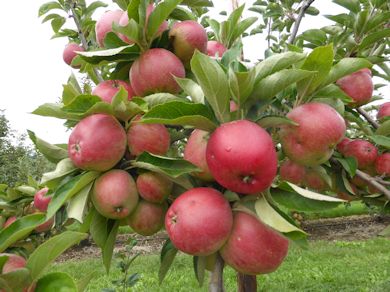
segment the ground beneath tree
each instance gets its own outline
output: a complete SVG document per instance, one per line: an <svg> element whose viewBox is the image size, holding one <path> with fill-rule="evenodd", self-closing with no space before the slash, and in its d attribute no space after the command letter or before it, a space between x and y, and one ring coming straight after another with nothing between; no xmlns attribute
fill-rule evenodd
<svg viewBox="0 0 390 292"><path fill-rule="evenodd" d="M325 240L329 241L338 240L344 240L348 241L369 239L375 237L386 227L390 224L390 216L368 215L354 216L304 221L301 227L310 235L309 240ZM136 252L143 254L154 254L159 253L164 242L167 238L166 232L159 232L153 236L145 237L134 234L126 234L118 235L114 252L124 249L129 238L135 238L138 243L133 249ZM78 246L76 246L61 255L57 262L63 262L72 259L78 260L87 258L100 257L101 253L100 249L90 241L85 241Z"/></svg>

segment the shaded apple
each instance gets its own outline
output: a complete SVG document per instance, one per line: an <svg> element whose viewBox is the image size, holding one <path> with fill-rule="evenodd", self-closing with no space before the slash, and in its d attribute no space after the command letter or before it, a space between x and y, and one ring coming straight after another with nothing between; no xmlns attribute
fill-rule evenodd
<svg viewBox="0 0 390 292"><path fill-rule="evenodd" d="M3 226L3 228L6 228L18 219L17 218L16 216L12 216L8 218L7 219L5 222Z"/></svg>
<svg viewBox="0 0 390 292"><path fill-rule="evenodd" d="M95 28L96 35L96 39L99 46L99 47L103 48L104 46L104 40L106 36L109 32L112 32L112 27L113 23L119 23L120 18L121 18L124 13L124 11L120 10L116 10L112 11L107 11L101 16L99 20L97 20Z"/></svg>
<svg viewBox="0 0 390 292"><path fill-rule="evenodd" d="M105 173L96 180L93 187L91 198L96 210L102 215L111 219L122 219L130 215L131 212L136 208L138 201L138 195L136 185L131 175L124 170L114 169Z"/></svg>
<svg viewBox="0 0 390 292"><path fill-rule="evenodd" d="M350 142L349 142L345 148L344 155L346 157L353 157L357 160L359 169L365 169L371 167L369 166L373 166L378 155L378 152L376 147L371 143L367 141L360 139L356 139Z"/></svg>
<svg viewBox="0 0 390 292"><path fill-rule="evenodd" d="M312 102L299 106L295 108L287 114L287 118L291 119L299 125L282 125L279 133L283 150L290 160L305 166L315 166L323 163L329 159L333 153L335 147L343 138L345 134L346 128L344 120L337 111L328 105L323 103Z"/></svg>
<svg viewBox="0 0 390 292"><path fill-rule="evenodd" d="M111 103L113 98L117 93L120 89L121 85L128 93L128 100L131 100L132 98L135 94L130 84L124 81L120 80L107 80L100 83L96 86L92 92L92 94L98 96L104 101L108 103Z"/></svg>
<svg viewBox="0 0 390 292"><path fill-rule="evenodd" d="M350 141L351 143L352 139L345 137L345 138L340 141L342 142L339 142L336 146L337 151L342 154L344 154L346 147L349 143Z"/></svg>
<svg viewBox="0 0 390 292"><path fill-rule="evenodd" d="M304 166L298 164L293 162L290 160L285 160L281 165L279 170L280 176L281 179L298 185L303 185L304 183L304 179L306 172L306 170Z"/></svg>
<svg viewBox="0 0 390 292"><path fill-rule="evenodd" d="M233 228L228 240L221 250L220 253L225 262L236 270L242 273L252 275L271 273L279 267L288 253L289 242L286 238L276 231L269 227L253 216L242 212L238 212L234 214Z"/></svg>
<svg viewBox="0 0 390 292"><path fill-rule="evenodd" d="M76 43L68 43L65 47L63 53L63 59L65 63L71 66L73 60L77 55L77 53L75 52L85 51L83 47L82 47ZM80 66L72 66L74 68L80 68Z"/></svg>
<svg viewBox="0 0 390 292"><path fill-rule="evenodd" d="M184 150L184 159L190 162L199 168L202 172L195 172L191 174L205 181L213 181L214 179L211 173L207 164L206 157L206 149L209 137L209 133L203 130L195 129L191 134L188 140Z"/></svg>
<svg viewBox="0 0 390 292"><path fill-rule="evenodd" d="M164 220L167 209L167 204L157 204L141 200L138 204L136 208L131 214L128 218L128 223L131 228L137 233L145 236L149 236L154 234L163 228L164 224Z"/></svg>
<svg viewBox="0 0 390 292"><path fill-rule="evenodd" d="M129 74L130 82L135 93L139 96L144 96L150 94L161 92L165 92L175 94L179 92L180 88L173 76L181 78L185 78L185 70L181 61L174 54L167 50L160 48L155 48L145 51L132 65Z"/></svg>
<svg viewBox="0 0 390 292"><path fill-rule="evenodd" d="M253 122L246 120L240 120L223 124L212 133L208 142L206 152L206 160L212 175L219 184L232 191L245 194L255 194L268 188L271 184L277 173L277 156L271 136L262 128Z"/></svg>
<svg viewBox="0 0 390 292"><path fill-rule="evenodd" d="M49 189L46 187L38 191L34 196L34 207L38 210L42 212L46 212L49 204L52 198L51 196L47 196Z"/></svg>
<svg viewBox="0 0 390 292"><path fill-rule="evenodd" d="M381 175L388 176L390 176L390 153L388 152L389 153L384 153L380 155L376 158L375 165L376 172Z"/></svg>
<svg viewBox="0 0 390 292"><path fill-rule="evenodd" d="M126 148L126 132L120 123L112 116L104 114L95 114L82 119L73 130L69 138L68 147L68 151L69 157L75 166L82 169L87 170L105 171L116 165L124 155Z"/></svg>
<svg viewBox="0 0 390 292"><path fill-rule="evenodd" d="M26 265L26 259L21 256L15 254L5 253L1 253L0 256L8 256L8 258L4 265L3 266L1 273L4 274L15 271L19 269L24 268Z"/></svg>
<svg viewBox="0 0 390 292"><path fill-rule="evenodd" d="M53 228L54 222L54 217L51 218L45 222L36 227L35 230L38 233L46 232L50 230L51 230L52 226Z"/></svg>
<svg viewBox="0 0 390 292"><path fill-rule="evenodd" d="M226 51L227 50L225 46L221 43L217 41L212 40L207 42L207 53L208 55L213 57L217 57L221 58Z"/></svg>
<svg viewBox="0 0 390 292"><path fill-rule="evenodd" d="M233 219L231 208L228 202L221 193L214 189L210 188L194 188L180 195L169 208L165 218L165 226L170 239L176 248L188 254L202 256L210 255L220 249L227 239L231 231Z"/></svg>
<svg viewBox="0 0 390 292"><path fill-rule="evenodd" d="M140 196L147 201L154 203L161 203L171 194L173 186L173 182L166 177L158 173L152 172L146 172L139 175L136 180L137 189Z"/></svg>
<svg viewBox="0 0 390 292"><path fill-rule="evenodd" d="M304 184L309 188L313 190L319 191L321 192L329 189L329 187L324 178L317 172L309 168L309 169L306 170L306 173L304 177Z"/></svg>
<svg viewBox="0 0 390 292"><path fill-rule="evenodd" d="M377 119L379 120L386 117L390 117L390 102L388 102L381 104L379 107L377 115Z"/></svg>

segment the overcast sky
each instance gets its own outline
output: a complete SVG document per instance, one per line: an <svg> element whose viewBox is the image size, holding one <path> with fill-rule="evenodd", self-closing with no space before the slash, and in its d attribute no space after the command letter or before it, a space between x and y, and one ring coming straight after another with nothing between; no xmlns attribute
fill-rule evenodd
<svg viewBox="0 0 390 292"><path fill-rule="evenodd" d="M14 1L3 1L0 13L0 27L1 35L0 54L1 58L0 85L0 109L6 109L5 114L11 123L11 127L21 133L25 133L27 128L34 131L38 136L52 143L62 143L67 142L69 133L65 133L65 129L62 125L63 120L45 117L36 116L29 113L43 103L56 102L62 93L62 84L66 83L67 79L71 72L71 68L64 63L62 59L63 48L67 42L65 38L50 40L52 33L50 23L41 24L41 20L37 16L39 6L49 0ZM257 35L251 38L246 38L244 45L246 58L254 59L263 57L265 46L264 36ZM318 28L331 23L323 17L305 17L302 22L302 29ZM329 1L315 1L314 6L320 10L322 14L332 14L339 13L343 10ZM217 11L224 9L230 11L230 1L226 0L214 1ZM107 9L101 8L97 12L96 17ZM382 92L389 92L389 85Z"/></svg>

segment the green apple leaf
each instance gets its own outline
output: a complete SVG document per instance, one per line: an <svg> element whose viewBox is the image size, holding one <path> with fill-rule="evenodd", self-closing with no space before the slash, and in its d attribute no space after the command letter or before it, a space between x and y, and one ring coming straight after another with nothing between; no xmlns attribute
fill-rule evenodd
<svg viewBox="0 0 390 292"><path fill-rule="evenodd" d="M176 7L169 16L169 18L178 20L182 21L187 20L192 20L196 21L196 16L190 11L189 10L182 7Z"/></svg>
<svg viewBox="0 0 390 292"><path fill-rule="evenodd" d="M68 157L68 155L67 151L62 148L55 145L53 145L37 137L33 131L27 130L29 136L31 140L39 151L50 161L56 163Z"/></svg>
<svg viewBox="0 0 390 292"><path fill-rule="evenodd" d="M51 10L57 9L62 10L64 9L62 7L58 2L54 1L50 1L52 2L48 2L41 5L38 12L38 17L39 17L45 14Z"/></svg>
<svg viewBox="0 0 390 292"><path fill-rule="evenodd" d="M390 136L390 119L389 119L380 124L380 125L376 131L375 134L377 135L386 136Z"/></svg>
<svg viewBox="0 0 390 292"><path fill-rule="evenodd" d="M62 110L66 112L77 113L83 113L90 109L93 105L97 103L102 101L100 97L93 95L89 95L81 94L76 97L70 102L62 107Z"/></svg>
<svg viewBox="0 0 390 292"><path fill-rule="evenodd" d="M255 122L263 128L276 127L276 128L282 125L291 125L296 126L300 125L286 117L278 116L265 116L267 117L263 117Z"/></svg>
<svg viewBox="0 0 390 292"><path fill-rule="evenodd" d="M368 36L365 36L359 45L359 49L362 50L372 45L389 37L390 37L390 28L387 28L380 31L377 31L367 35Z"/></svg>
<svg viewBox="0 0 390 292"><path fill-rule="evenodd" d="M24 288L28 287L31 283L30 271L26 268L21 268L11 272L3 274L0 274L0 285L1 291L12 291L10 292L17 291L25 291Z"/></svg>
<svg viewBox="0 0 390 292"><path fill-rule="evenodd" d="M174 246L171 241L170 239L167 239L162 248L160 258L160 266L158 276L159 274L159 280L160 284L162 283L173 262L174 259L178 251Z"/></svg>
<svg viewBox="0 0 390 292"><path fill-rule="evenodd" d="M386 149L390 149L390 137L388 137L380 135L373 135L368 138L378 145L385 147Z"/></svg>
<svg viewBox="0 0 390 292"><path fill-rule="evenodd" d="M357 14L361 9L360 6L360 2L357 0L333 0L333 2L347 9L352 12Z"/></svg>
<svg viewBox="0 0 390 292"><path fill-rule="evenodd" d="M108 237L108 230L110 223L112 226L112 220L109 219L103 216L99 213L93 208L90 212L91 217L90 233L96 245L103 249Z"/></svg>
<svg viewBox="0 0 390 292"><path fill-rule="evenodd" d="M55 273L50 273L45 275L41 278L38 281L35 290L36 292L61 291L73 292L77 292L77 286L75 282L71 276L69 274L60 272L53 272Z"/></svg>
<svg viewBox="0 0 390 292"><path fill-rule="evenodd" d="M353 177L355 176L358 165L357 160L353 157L346 157L344 158L334 158L338 161L351 177Z"/></svg>
<svg viewBox="0 0 390 292"><path fill-rule="evenodd" d="M189 7L198 8L208 7L212 7L214 6L212 1L210 0L184 0L180 3L183 5L185 5Z"/></svg>
<svg viewBox="0 0 390 292"><path fill-rule="evenodd" d="M66 158L58 162L54 171L49 172L43 174L40 183L42 185L48 186L51 189L55 189L58 185L65 177L74 173L78 170L73 164L70 158Z"/></svg>
<svg viewBox="0 0 390 292"><path fill-rule="evenodd" d="M201 87L195 82L193 80L184 78L174 77L176 81L186 94L191 97L191 100L195 103L200 103L204 104L204 94Z"/></svg>
<svg viewBox="0 0 390 292"><path fill-rule="evenodd" d="M120 220L115 220L114 224L108 234L108 236L105 243L103 248L102 249L102 253L103 263L105 266L107 274L109 273L110 269L113 252L115 246L115 242L118 231L119 225Z"/></svg>
<svg viewBox="0 0 390 292"><path fill-rule="evenodd" d="M130 61L135 60L140 55L139 47L134 45L127 45L116 48L104 50L95 51L81 52L76 53L81 56L82 59L88 63L96 65L102 62L111 62Z"/></svg>
<svg viewBox="0 0 390 292"><path fill-rule="evenodd" d="M183 101L183 98L181 98L172 94L168 93L157 93L153 94L143 97L143 99L149 106L151 108L157 105L158 105L173 101Z"/></svg>
<svg viewBox="0 0 390 292"><path fill-rule="evenodd" d="M88 203L88 199L90 191L92 187L93 183L91 181L91 183L81 190L78 194L71 198L71 199L67 207L67 214L68 218L72 218L75 219L81 223L83 223L83 219L87 209Z"/></svg>
<svg viewBox="0 0 390 292"><path fill-rule="evenodd" d="M322 86L324 86L335 82L339 79L345 76L364 68L371 68L372 64L368 61L366 59L360 58L345 58L340 60L337 64L333 65L326 79L322 84Z"/></svg>
<svg viewBox="0 0 390 292"><path fill-rule="evenodd" d="M206 266L206 257L204 256L194 256L193 259L193 266L195 274L195 276L198 282L200 287L202 287L204 282Z"/></svg>
<svg viewBox="0 0 390 292"><path fill-rule="evenodd" d="M349 103L353 101L351 97L350 97L342 90L336 85L334 84L330 84L324 87L323 87L314 93L313 96L316 98L328 98L339 99L345 103Z"/></svg>

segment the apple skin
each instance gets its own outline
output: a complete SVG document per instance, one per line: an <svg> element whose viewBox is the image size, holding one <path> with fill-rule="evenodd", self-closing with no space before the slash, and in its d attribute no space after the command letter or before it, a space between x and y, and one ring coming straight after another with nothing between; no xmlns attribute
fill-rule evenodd
<svg viewBox="0 0 390 292"><path fill-rule="evenodd" d="M135 182L131 175L124 170L114 169L105 173L96 180L93 187L91 198L96 210L102 215L111 219L122 219L130 215L130 214L136 207L139 199Z"/></svg>
<svg viewBox="0 0 390 292"><path fill-rule="evenodd" d="M169 195L171 194L173 186L173 182L164 176L160 174L152 172L146 172L141 174L137 178L136 183L139 194L143 199L152 203L161 203L166 200Z"/></svg>
<svg viewBox="0 0 390 292"><path fill-rule="evenodd" d="M86 170L105 171L110 169L118 163L125 154L127 140L125 131L121 124L113 116L102 114L95 114L82 119L73 130L69 138L68 147L68 153L74 165L79 168Z"/></svg>
<svg viewBox="0 0 390 292"><path fill-rule="evenodd" d="M386 153L384 153L378 156L375 162L375 168L377 173L381 175L390 176L390 152Z"/></svg>
<svg viewBox="0 0 390 292"><path fill-rule="evenodd" d="M165 219L165 226L170 239L176 248L190 255L205 256L209 255L219 250L226 241L229 236L232 227L233 219L232 211L228 202L221 193L214 189L210 188L193 188L180 195L173 203L168 210Z"/></svg>
<svg viewBox="0 0 390 292"><path fill-rule="evenodd" d="M12 216L8 218L7 219L5 222L3 226L3 228L6 228L18 219L17 218L16 216Z"/></svg>
<svg viewBox="0 0 390 292"><path fill-rule="evenodd" d="M304 166L298 164L293 162L290 160L285 160L281 165L279 170L280 176L281 179L292 183L298 185L303 185L306 172L306 170Z"/></svg>
<svg viewBox="0 0 390 292"><path fill-rule="evenodd" d="M192 175L206 181L213 181L214 179L211 173L207 164L206 157L206 149L209 137L209 133L203 130L195 129L191 134L188 140L184 150L184 159L190 162L203 171L197 172L192 173Z"/></svg>
<svg viewBox="0 0 390 292"><path fill-rule="evenodd" d="M103 48L104 46L104 39L109 32L112 32L112 27L113 23L119 23L120 18L121 18L124 13L124 11L120 10L114 10L112 11L107 11L101 16L99 20L97 20L95 28L96 35L96 39L99 46L99 47Z"/></svg>
<svg viewBox="0 0 390 292"><path fill-rule="evenodd" d="M202 25L195 21L191 20L184 20L186 21L177 22L173 25L169 33L169 37L173 47L173 51L176 56L183 62L186 67L188 67L191 59L196 49L197 50L203 53L207 53L207 45L208 39L206 31Z"/></svg>
<svg viewBox="0 0 390 292"><path fill-rule="evenodd" d="M346 137L345 138L340 141L342 142L339 142L336 146L337 151L342 154L344 154L346 147L349 143L350 142L353 140Z"/></svg>
<svg viewBox="0 0 390 292"><path fill-rule="evenodd" d="M167 209L167 204L157 204L141 200L138 204L135 210L128 218L128 223L131 228L137 233L144 236L148 236L152 235L156 233L163 228L164 224L164 220Z"/></svg>
<svg viewBox="0 0 390 292"><path fill-rule="evenodd" d="M25 267L26 265L26 260L22 257L18 255L14 254L6 253L1 253L0 256L8 256L8 259L4 265L2 269L1 274L5 274L11 272L12 272Z"/></svg>
<svg viewBox="0 0 390 292"><path fill-rule="evenodd" d="M77 52L81 52L85 51L85 49L76 43L68 43L65 47L65 48L63 52L63 59L66 64L70 66L73 60L77 55L76 51ZM81 67L78 66L71 66L76 69Z"/></svg>
<svg viewBox="0 0 390 292"><path fill-rule="evenodd" d="M145 151L154 154L158 155L162 155L166 154L169 149L170 143L170 135L167 129L164 125L158 124L143 124L136 121L140 119L137 117L134 122L132 122L128 130L127 134L127 138L129 150L131 155L137 156Z"/></svg>
<svg viewBox="0 0 390 292"><path fill-rule="evenodd" d="M50 230L53 226L54 224L54 216L48 220L35 228L35 231L38 233L46 232Z"/></svg>
<svg viewBox="0 0 390 292"><path fill-rule="evenodd" d="M298 124L298 126L290 125L282 125L279 133L283 150L290 160L305 166L314 166L319 165L328 160L333 153L334 148L343 138L345 134L346 128L344 120L337 111L328 105L323 103L312 102L299 106L295 108L287 114L287 118L291 119Z"/></svg>
<svg viewBox="0 0 390 292"><path fill-rule="evenodd" d="M220 59L226 51L227 50L225 46L221 43L217 41L213 41L213 40L207 42L207 53L208 55L213 57L217 57L217 55Z"/></svg>
<svg viewBox="0 0 390 292"><path fill-rule="evenodd" d="M349 105L353 107L363 105L369 102L372 96L374 88L370 69L365 68L344 77L340 79L336 82L343 91L354 100Z"/></svg>
<svg viewBox="0 0 390 292"><path fill-rule="evenodd" d="M240 120L223 124L212 133L208 142L206 150L206 160L212 175L219 184L232 191L245 194L255 194L268 188L271 184L277 173L277 156L271 136L262 128L253 122L246 120Z"/></svg>
<svg viewBox="0 0 390 292"><path fill-rule="evenodd" d="M316 172L312 170L307 170L307 171L304 178L304 184L311 189L314 190L321 192L329 189L329 187L326 182L321 176L321 175Z"/></svg>
<svg viewBox="0 0 390 292"><path fill-rule="evenodd" d="M381 104L379 107L377 115L377 119L379 120L386 117L390 117L390 102L388 102Z"/></svg>
<svg viewBox="0 0 390 292"><path fill-rule="evenodd" d="M279 233L269 227L253 216L242 212L236 212L234 216L232 231L227 242L220 251L220 253L225 262L239 272L250 275L254 275L270 273L276 270L283 261L287 254L289 244L288 240Z"/></svg>
<svg viewBox="0 0 390 292"><path fill-rule="evenodd" d="M357 160L359 169L365 169L371 167L369 166L373 166L378 155L378 153L377 149L374 145L367 141L360 139L356 139L347 144L347 145L344 152L344 156L347 157L353 157Z"/></svg>
<svg viewBox="0 0 390 292"><path fill-rule="evenodd" d="M111 103L113 98L117 93L120 89L120 86L124 87L124 88L128 93L128 100L131 100L134 95L135 97L135 94L130 84L124 81L120 80L107 80L100 83L96 86L92 92L92 94L98 96L104 101L108 103Z"/></svg>
<svg viewBox="0 0 390 292"><path fill-rule="evenodd" d="M34 207L38 210L42 212L46 212L49 204L52 198L51 196L46 196L49 190L47 187L45 187L38 191L34 196Z"/></svg>
<svg viewBox="0 0 390 292"><path fill-rule="evenodd" d="M130 82L135 93L139 96L144 96L155 93L162 92L175 94L180 92L180 88L173 76L181 78L185 78L185 70L183 65L179 58L169 51L161 48L155 48L146 51L135 61L131 67L129 74Z"/></svg>

